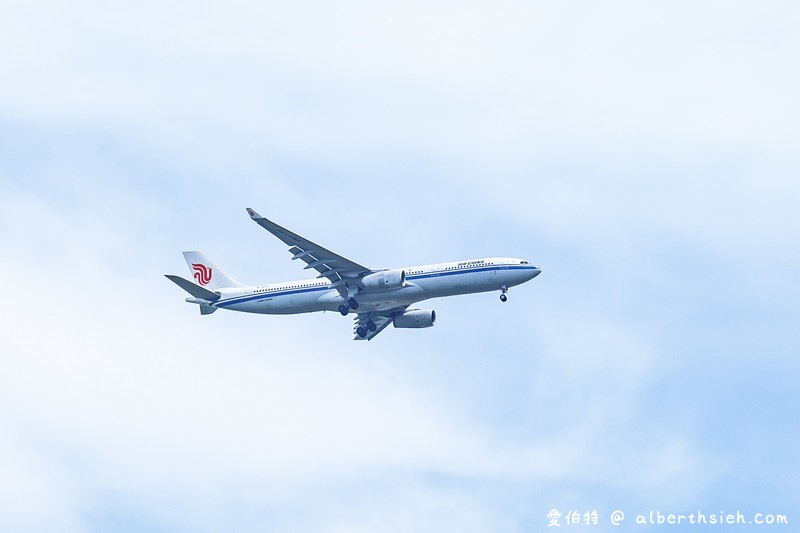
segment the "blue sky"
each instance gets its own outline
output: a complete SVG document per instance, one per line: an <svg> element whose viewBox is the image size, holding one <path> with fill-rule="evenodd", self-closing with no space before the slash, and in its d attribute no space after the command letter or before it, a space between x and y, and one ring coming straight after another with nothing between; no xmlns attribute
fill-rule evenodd
<svg viewBox="0 0 800 533"><path fill-rule="evenodd" d="M613 509L625 511L627 531L638 512L779 513L798 521L798 260L800 39L798 6L788 2L537 3L307 3L105 3L89 0L70 3L11 4L0 22L0 190L3 355L0 363L0 526L7 531L536 531L545 526L548 510L598 510L604 528ZM247 206L344 255L374 267L394 267L480 256L523 256L543 266L541 277L512 291L506 305L494 293L434 301L437 327L418 331L388 330L371 343L351 342L351 320L330 314L272 317L220 312L203 318L162 275L186 272L180 251L200 248L242 282L284 281L302 277L281 243L247 220Z"/></svg>

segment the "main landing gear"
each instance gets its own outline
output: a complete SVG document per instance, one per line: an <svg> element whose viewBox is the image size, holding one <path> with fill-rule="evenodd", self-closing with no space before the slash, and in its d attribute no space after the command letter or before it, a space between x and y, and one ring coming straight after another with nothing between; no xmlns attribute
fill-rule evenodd
<svg viewBox="0 0 800 533"><path fill-rule="evenodd" d="M355 298L350 297L345 305L344 303L338 307L338 311L344 316L348 314L350 309L355 310L359 309L359 305Z"/></svg>
<svg viewBox="0 0 800 533"><path fill-rule="evenodd" d="M356 333L359 337L363 339L367 337L368 332L374 332L377 330L377 326L370 318L366 323L366 325L363 325L356 328Z"/></svg>
<svg viewBox="0 0 800 533"><path fill-rule="evenodd" d="M506 302L508 298L506 295L508 291L508 287L504 285L502 286L501 287L501 292L500 299L502 302Z"/></svg>

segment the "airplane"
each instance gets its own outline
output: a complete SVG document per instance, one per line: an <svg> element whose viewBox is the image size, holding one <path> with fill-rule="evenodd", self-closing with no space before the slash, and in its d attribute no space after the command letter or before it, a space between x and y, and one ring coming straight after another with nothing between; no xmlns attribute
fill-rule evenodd
<svg viewBox="0 0 800 533"><path fill-rule="evenodd" d="M182 252L196 283L175 275L165 276L191 295L185 301L198 305L203 316L221 309L267 314L296 314L323 311L337 311L342 315L355 314L354 340L371 340L390 324L397 328L424 328L433 326L436 320L435 310L409 308L426 299L500 290L500 300L506 303L508 288L527 282L540 274L541 269L526 260L506 257L477 259L393 269L371 269L333 252L261 216L251 208L246 210L252 220L289 246L293 260L300 260L306 264L304 269L314 269L318 274L316 278L283 283L247 286L234 280L199 251Z"/></svg>

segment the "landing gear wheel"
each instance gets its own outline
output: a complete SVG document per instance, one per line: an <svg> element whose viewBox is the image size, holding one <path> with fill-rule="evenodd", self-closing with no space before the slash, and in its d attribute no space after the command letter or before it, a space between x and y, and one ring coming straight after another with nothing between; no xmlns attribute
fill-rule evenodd
<svg viewBox="0 0 800 533"><path fill-rule="evenodd" d="M354 299L356 298L351 297L347 302L350 308L354 310L357 310L359 306L358 302Z"/></svg>
<svg viewBox="0 0 800 533"><path fill-rule="evenodd" d="M500 289L501 291L500 299L503 303L507 301L507 297L505 293L508 292L508 288L506 285L502 285Z"/></svg>
<svg viewBox="0 0 800 533"><path fill-rule="evenodd" d="M367 335L367 330L368 329L363 326L359 326L356 330L357 335L362 339L366 337Z"/></svg>
<svg viewBox="0 0 800 533"><path fill-rule="evenodd" d="M367 322L367 328L370 330L368 331L375 332L377 329L377 325L371 320Z"/></svg>
<svg viewBox="0 0 800 533"><path fill-rule="evenodd" d="M346 305L341 305L338 307L338 311L344 316L345 316L349 313L349 309L351 309Z"/></svg>

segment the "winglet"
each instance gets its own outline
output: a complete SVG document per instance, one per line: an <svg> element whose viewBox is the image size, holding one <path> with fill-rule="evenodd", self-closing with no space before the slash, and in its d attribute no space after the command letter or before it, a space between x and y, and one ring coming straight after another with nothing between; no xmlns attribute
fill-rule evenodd
<svg viewBox="0 0 800 533"><path fill-rule="evenodd" d="M256 212L251 208L247 207L246 209L251 219L258 219L263 218L261 215Z"/></svg>

